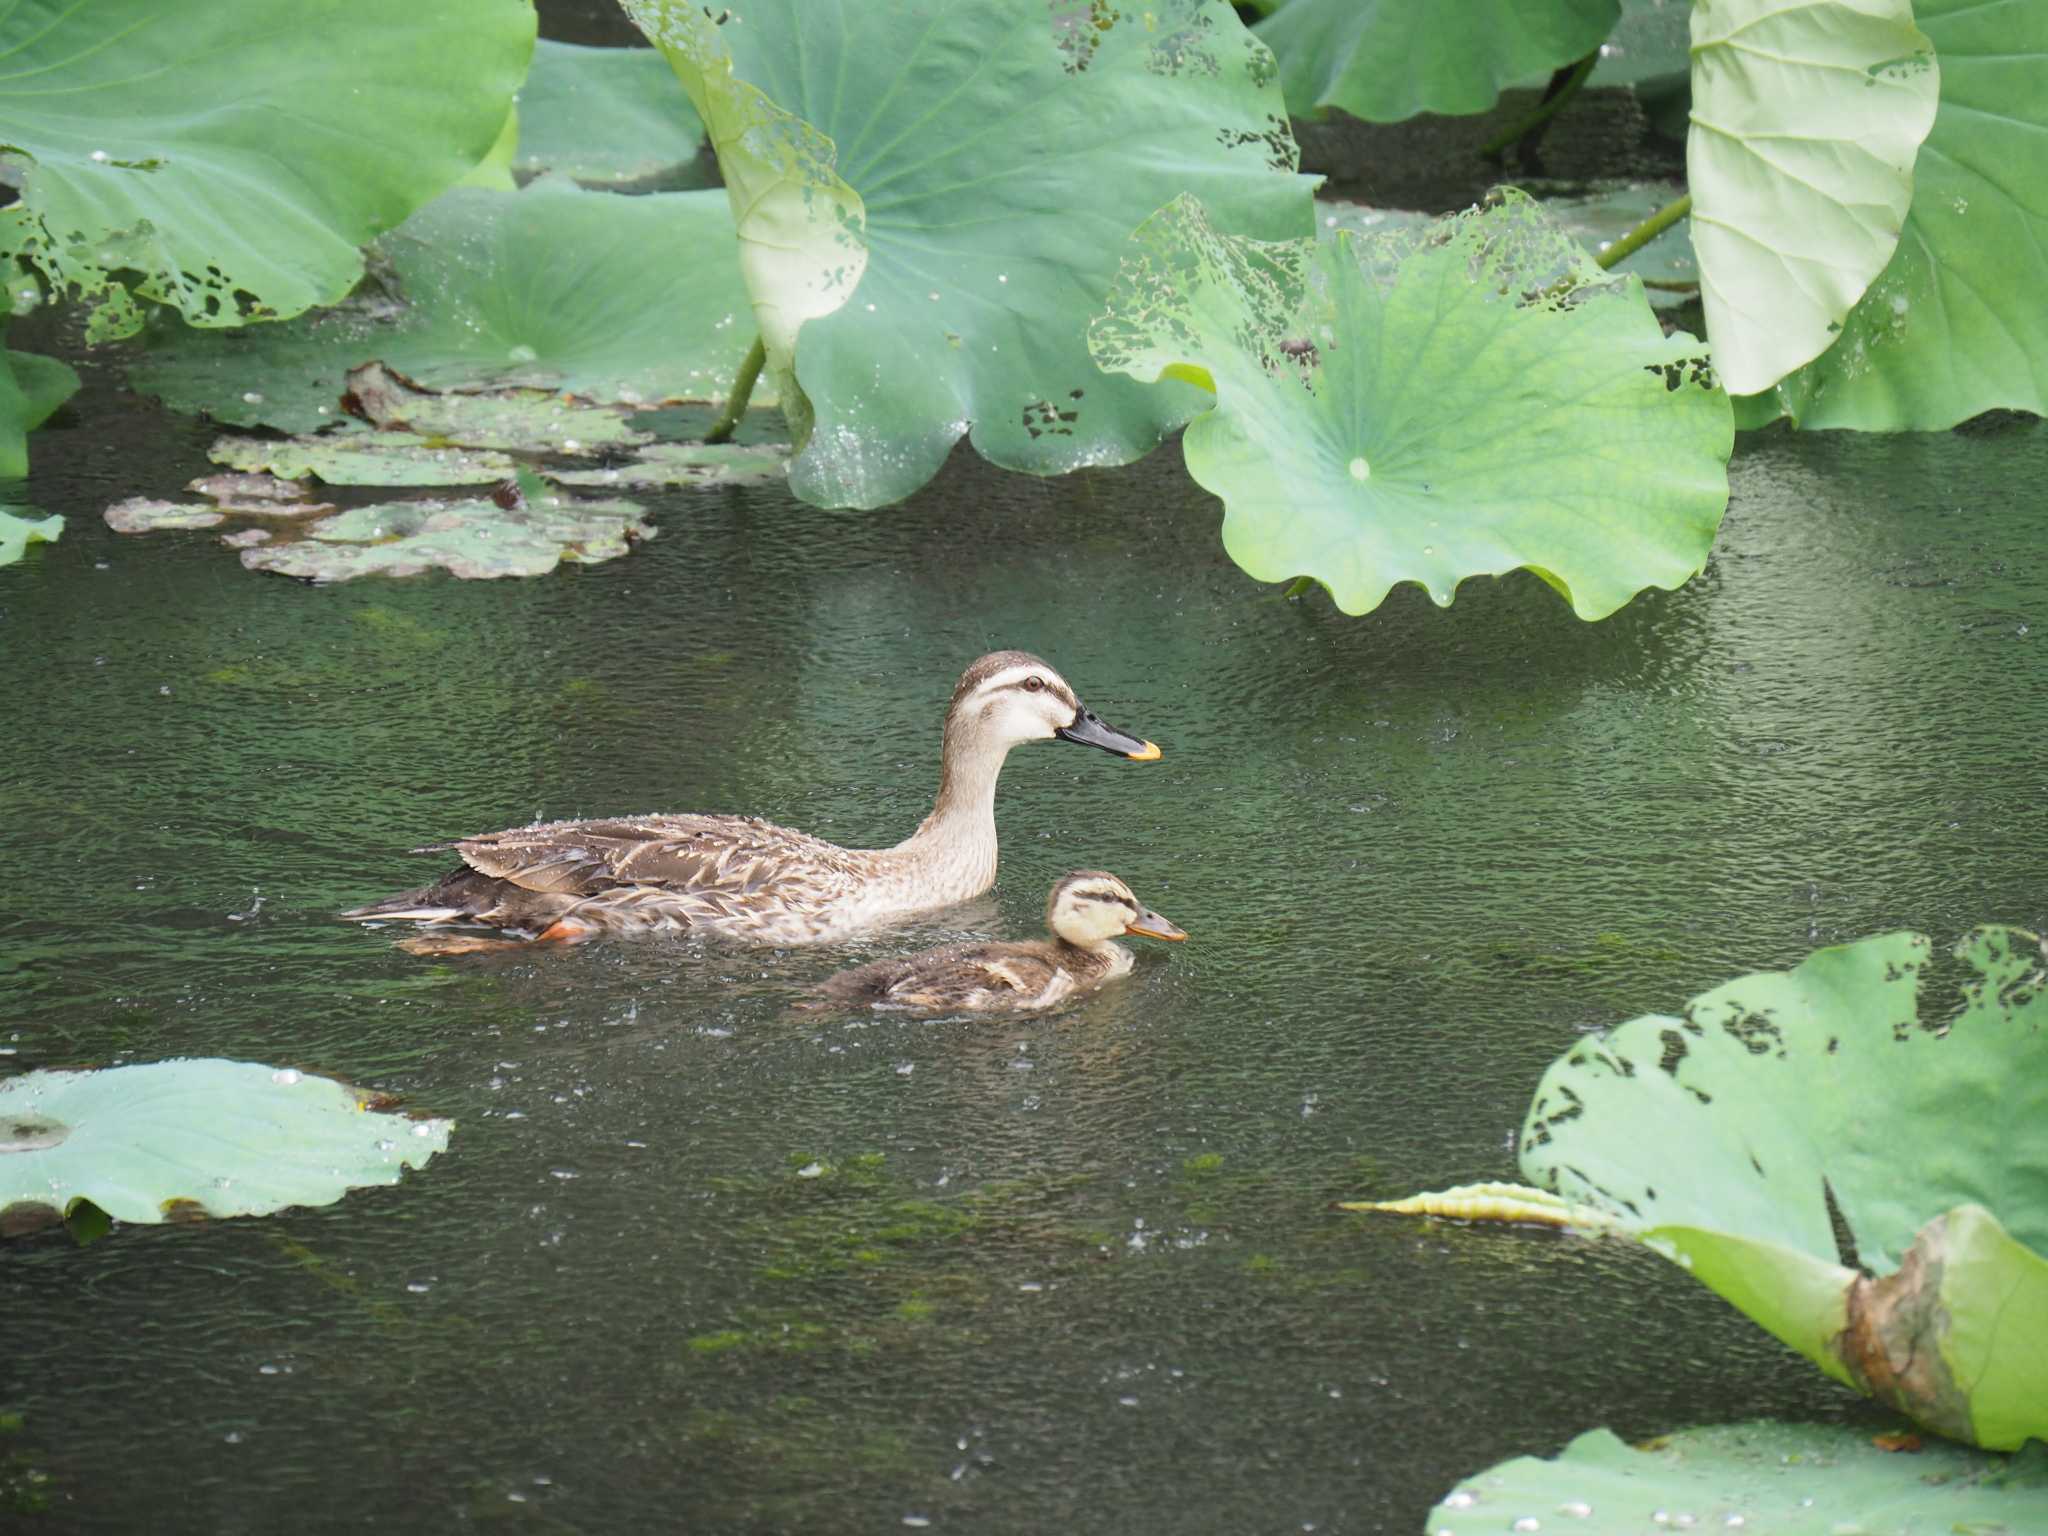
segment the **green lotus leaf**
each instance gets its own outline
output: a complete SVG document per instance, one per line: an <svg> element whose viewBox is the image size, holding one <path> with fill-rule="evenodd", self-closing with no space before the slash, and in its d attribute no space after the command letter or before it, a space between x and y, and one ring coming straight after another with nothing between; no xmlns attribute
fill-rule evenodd
<svg viewBox="0 0 2048 1536"><path fill-rule="evenodd" d="M1687 151L1694 243L1716 370L1728 390L1746 394L1761 390L1827 349L1848 313L1893 255L1912 195L1914 157L1934 120L1939 77L1929 39L1915 27L1911 0L1696 0L1692 15L1692 109Z"/></svg>
<svg viewBox="0 0 2048 1536"><path fill-rule="evenodd" d="M706 136L661 52L651 48L588 47L543 39L536 46L531 69L520 95L520 130L513 168L527 174L557 173L587 184L613 184L646 180L696 160Z"/></svg>
<svg viewBox="0 0 2048 1536"><path fill-rule="evenodd" d="M2048 1528L2048 1474L2041 1459L2012 1459L1930 1442L1908 1455L1882 1448L1867 1429L1761 1421L1681 1430L1634 1449L1605 1428L1579 1435L1556 1458L1518 1457L1466 1479L1431 1511L1425 1528L1437 1536L1477 1536L1481 1533L1568 1530L1580 1536L1631 1536L1678 1529L1767 1533L1771 1536L1839 1536L1943 1532L2011 1536Z"/></svg>
<svg viewBox="0 0 2048 1536"><path fill-rule="evenodd" d="M2048 968L2039 939L2015 929L1983 928L1956 948L1965 978L1960 1009L1918 1007L1929 941L1903 932L1817 952L1791 972L1744 977L1695 999L1679 1017L1645 1016L1576 1046L1544 1075L1523 1130L1523 1174L1567 1200L1606 1209L1816 1364L1946 1434L1998 1449L2048 1434L2048 1204L2038 1127L2048 1122Z"/></svg>
<svg viewBox="0 0 2048 1536"><path fill-rule="evenodd" d="M913 0L743 0L721 8L722 26L691 0L628 0L627 11L669 56L709 129L736 209L745 269L771 373L779 374L799 451L789 466L793 489L813 503L873 507L903 498L931 477L962 434L995 464L1040 474L1137 459L1202 404L1186 386L1105 378L1089 364L1084 319L1109 289L1128 231L1178 192L1197 194L1233 228L1268 239L1307 235L1314 215L1267 53L1220 0L1163 0L1149 8L991 0L933 6Z"/></svg>
<svg viewBox="0 0 2048 1536"><path fill-rule="evenodd" d="M1619 182L1588 194L1543 199L1542 207L1552 220L1594 254L1629 232L1670 201L1675 194L1668 182ZM1677 307L1688 301L1697 290L1697 266L1686 222L1680 220L1609 269L1618 273L1634 273L1645 280L1647 297L1654 307ZM1323 232L1344 229L1359 234L1372 234L1429 223L1431 214L1370 206L1320 198L1316 207Z"/></svg>
<svg viewBox="0 0 2048 1536"><path fill-rule="evenodd" d="M159 0L19 0L0 11L0 143L26 161L18 203L0 213L0 251L22 254L59 290L76 293L93 306L88 339L128 334L142 323L136 295L174 306L195 326L226 326L290 315L342 297L362 274L361 243L393 226L480 161L498 136L530 56L536 21L530 5L511 0L300 0L285 10L261 0L170 6Z"/></svg>
<svg viewBox="0 0 2048 1536"><path fill-rule="evenodd" d="M28 544L40 542L54 542L61 534L64 524L62 515L50 515L39 517L25 517L5 507L0 507L0 565L10 564L22 558Z"/></svg>
<svg viewBox="0 0 2048 1536"><path fill-rule="evenodd" d="M81 1200L126 1223L157 1223L192 1213L216 1217L268 1214L287 1207L328 1205L353 1188L397 1183L405 1167L418 1168L447 1147L452 1121L416 1118L372 1108L373 1096L326 1077L244 1062L190 1059L91 1071L37 1071L0 1081L0 1234L59 1219Z"/></svg>
<svg viewBox="0 0 2048 1536"><path fill-rule="evenodd" d="M512 476L517 464L504 452L458 447L409 432L367 429L281 440L222 436L208 451L212 462L244 473L261 473L291 480L310 475L330 485L395 486L440 486L489 484Z"/></svg>
<svg viewBox="0 0 2048 1536"><path fill-rule="evenodd" d="M0 348L0 481L21 479L28 473L27 434L48 419L79 387L78 375L68 365L54 358Z"/></svg>
<svg viewBox="0 0 2048 1536"><path fill-rule="evenodd" d="M304 432L335 421L348 369L375 359L433 389L544 388L603 403L643 406L723 397L747 349L747 296L733 257L733 219L724 193L716 191L621 197L546 178L515 194L463 189L439 198L380 243L381 255L401 299L367 290L345 305L291 322L217 334L176 327L151 338L151 350L130 370L131 383L179 410L202 410L223 423Z"/></svg>
<svg viewBox="0 0 2048 1536"><path fill-rule="evenodd" d="M2037 0L1915 0L1915 19L1937 50L1940 63L1940 106L1915 168L1913 199L1896 253L1847 318L1831 348L1751 409L1760 418L1787 412L1803 427L1873 430L1940 430L1987 410L2006 408L2048 415L2048 275L2048 94L2048 6Z"/></svg>
<svg viewBox="0 0 2048 1536"><path fill-rule="evenodd" d="M1560 591L1583 619L1605 617L1646 586L1676 587L1701 568L1725 506L1731 419L1691 336L1664 337L1636 279L1604 273L1521 192L1505 191L1491 207L1375 236L1270 244L1217 233L1199 203L1182 197L1142 226L1092 341L1100 366L1149 379L1172 373L1211 382L1217 405L1188 428L1183 449L1193 478L1225 500L1225 548L1255 578L1272 582L1305 573L1323 582L1346 613L1370 611L1397 581L1414 581L1445 606L1464 577L1529 567Z"/></svg>
<svg viewBox="0 0 2048 1536"><path fill-rule="evenodd" d="M1455 6L1419 5L1410 0L1290 0L1254 29L1278 58L1288 108L1306 117L1333 107L1369 121L1397 121L1420 113L1471 114L1490 110L1503 87L1593 53L1614 28L1620 12L1619 0L1463 0Z"/></svg>
<svg viewBox="0 0 2048 1536"><path fill-rule="evenodd" d="M408 576L438 568L465 579L545 575L562 562L595 563L625 555L633 544L655 536L635 504L623 501L576 501L549 497L531 505L503 506L492 500L394 502L350 509L303 527L303 536L270 536L241 550L243 566L325 584L367 575Z"/></svg>

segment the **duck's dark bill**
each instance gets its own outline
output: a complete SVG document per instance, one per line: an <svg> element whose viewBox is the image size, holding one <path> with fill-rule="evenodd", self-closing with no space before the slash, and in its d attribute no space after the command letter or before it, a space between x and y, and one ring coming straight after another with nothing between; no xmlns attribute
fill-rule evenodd
<svg viewBox="0 0 2048 1536"><path fill-rule="evenodd" d="M1091 711L1081 708L1070 726L1059 729L1055 734L1062 739L1084 745L1093 746L1139 761L1153 761L1161 756L1161 750L1152 742L1131 736L1110 726Z"/></svg>
<svg viewBox="0 0 2048 1536"><path fill-rule="evenodd" d="M1126 934L1179 942L1185 940L1188 936L1185 931L1156 912L1146 909L1125 928Z"/></svg>

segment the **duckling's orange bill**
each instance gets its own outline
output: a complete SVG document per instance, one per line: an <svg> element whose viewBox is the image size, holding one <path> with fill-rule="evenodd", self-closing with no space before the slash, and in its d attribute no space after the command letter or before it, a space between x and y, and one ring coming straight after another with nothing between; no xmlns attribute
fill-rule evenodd
<svg viewBox="0 0 2048 1536"><path fill-rule="evenodd" d="M1177 942L1186 940L1188 936L1184 930L1154 911L1146 909L1125 928L1124 932L1129 935L1150 937L1158 939Z"/></svg>

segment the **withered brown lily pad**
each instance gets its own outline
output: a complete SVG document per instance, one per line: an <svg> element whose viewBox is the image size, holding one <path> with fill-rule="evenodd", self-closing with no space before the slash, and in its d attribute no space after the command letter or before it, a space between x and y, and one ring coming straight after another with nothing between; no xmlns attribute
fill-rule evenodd
<svg viewBox="0 0 2048 1536"><path fill-rule="evenodd" d="M407 431L368 428L290 439L222 436L208 449L211 461L233 469L295 479L309 475L331 485L394 486L485 485L512 474L515 462L503 452L443 444Z"/></svg>
<svg viewBox="0 0 2048 1536"><path fill-rule="evenodd" d="M466 448L512 450L574 455L649 442L652 435L634 429L620 410L591 404L544 389L518 387L484 391L434 391L375 361L349 370L342 406L351 415L382 429L394 429Z"/></svg>
<svg viewBox="0 0 2048 1536"><path fill-rule="evenodd" d="M299 538L276 537L241 552L244 566L325 584L366 575L406 576L437 568L467 579L542 575L562 562L593 563L625 555L633 543L655 536L635 503L620 501L573 501L550 497L506 506L493 499L394 502L350 509L309 525Z"/></svg>
<svg viewBox="0 0 2048 1536"><path fill-rule="evenodd" d="M1628 1233L1655 1247L1829 1373L1949 1437L2004 1451L2048 1434L2048 953L2033 933L1986 926L1956 945L1951 981L1922 1008L1921 981L1935 965L1927 938L1902 932L1816 952L1791 972L1747 976L1695 998L1678 1016L1644 1016L1576 1045L1544 1075L1521 1134L1521 1171L1535 1184L1591 1214L1573 1223Z"/></svg>

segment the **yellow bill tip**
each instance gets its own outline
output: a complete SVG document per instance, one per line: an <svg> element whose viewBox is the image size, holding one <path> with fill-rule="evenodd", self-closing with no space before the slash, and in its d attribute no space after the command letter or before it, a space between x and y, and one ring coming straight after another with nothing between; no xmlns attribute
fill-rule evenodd
<svg viewBox="0 0 2048 1536"><path fill-rule="evenodd" d="M1162 756L1161 749L1154 743L1148 740L1143 743L1143 749L1126 754L1128 758L1134 761L1146 762L1158 760Z"/></svg>

